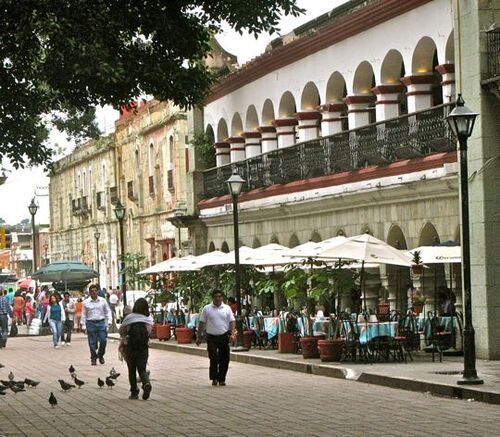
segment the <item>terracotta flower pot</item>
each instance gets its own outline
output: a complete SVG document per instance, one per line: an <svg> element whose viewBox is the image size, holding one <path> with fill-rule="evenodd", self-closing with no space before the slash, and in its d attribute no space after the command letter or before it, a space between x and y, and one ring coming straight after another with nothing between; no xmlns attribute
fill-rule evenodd
<svg viewBox="0 0 500 437"><path fill-rule="evenodd" d="M281 353L293 353L295 352L295 348L294 341L295 335L294 333L286 332L281 332L283 333L278 333L278 352Z"/></svg>
<svg viewBox="0 0 500 437"><path fill-rule="evenodd" d="M319 358L318 341L318 336L303 336L300 340L303 358Z"/></svg>
<svg viewBox="0 0 500 437"><path fill-rule="evenodd" d="M245 348L250 349L251 349L253 335L253 331L251 330L245 330L243 333L243 343Z"/></svg>
<svg viewBox="0 0 500 437"><path fill-rule="evenodd" d="M340 339L330 340L323 339L325 340L318 340L318 348L320 356L321 361L326 362L336 361L340 361L342 354L344 344L344 340Z"/></svg>
<svg viewBox="0 0 500 437"><path fill-rule="evenodd" d="M167 324L163 325L158 325L156 328L156 333L157 337L161 342L161 340L166 341L170 339L170 326Z"/></svg>
<svg viewBox="0 0 500 437"><path fill-rule="evenodd" d="M415 275L421 275L423 272L423 265L412 265L411 270L412 268L412 273Z"/></svg>
<svg viewBox="0 0 500 437"><path fill-rule="evenodd" d="M413 309L414 313L418 315L422 313L424 305L425 304L413 304Z"/></svg>
<svg viewBox="0 0 500 437"><path fill-rule="evenodd" d="M194 330L190 328L181 327L177 327L175 333L176 331L176 339L179 344L186 344L191 343L194 335Z"/></svg>
<svg viewBox="0 0 500 437"><path fill-rule="evenodd" d="M162 325L155 323L152 325L152 329L149 337L152 339L156 339L157 337L157 332L158 326L162 326Z"/></svg>
<svg viewBox="0 0 500 437"><path fill-rule="evenodd" d="M390 310L390 304L388 303L379 303L378 306L378 313L381 315L385 315L389 314Z"/></svg>

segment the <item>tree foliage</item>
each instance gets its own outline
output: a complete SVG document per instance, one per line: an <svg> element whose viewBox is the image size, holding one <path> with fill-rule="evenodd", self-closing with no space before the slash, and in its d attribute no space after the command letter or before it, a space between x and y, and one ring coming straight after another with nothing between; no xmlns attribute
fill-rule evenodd
<svg viewBox="0 0 500 437"><path fill-rule="evenodd" d="M299 15L303 11L297 7L296 0L252 0L251 4L238 0L211 1L203 0L42 0L33 1L3 0L0 17L0 160L7 158L15 168L31 164L45 164L50 162L51 151L47 144L51 115L55 113L63 114L62 128L71 133L75 126L89 129L89 110L94 105L112 105L116 108L143 95L151 95L160 100L171 100L184 107L202 103L215 77L204 61L208 55L210 36L217 31L223 21L238 31L246 30L256 35L263 31L276 31L281 14ZM91 127L87 134L96 134Z"/></svg>

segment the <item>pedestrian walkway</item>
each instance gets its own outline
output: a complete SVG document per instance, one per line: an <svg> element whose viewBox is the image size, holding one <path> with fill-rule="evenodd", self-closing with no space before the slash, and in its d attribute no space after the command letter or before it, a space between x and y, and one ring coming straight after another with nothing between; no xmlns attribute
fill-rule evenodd
<svg viewBox="0 0 500 437"><path fill-rule="evenodd" d="M318 359L305 359L299 354L282 354L275 350L267 350L251 349L249 352L231 353L231 360L239 362L332 377L412 391L427 392L437 395L500 404L500 361L477 360L478 375L484 380L484 384L476 386L458 386L457 382L463 370L463 357L444 357L441 364L438 358L433 363L430 353L420 352L414 356L414 360L407 363L396 362L367 364L346 362L342 363L323 363ZM167 342L152 340L151 347L165 350L206 356L205 347L198 347L194 344L180 345L173 340Z"/></svg>

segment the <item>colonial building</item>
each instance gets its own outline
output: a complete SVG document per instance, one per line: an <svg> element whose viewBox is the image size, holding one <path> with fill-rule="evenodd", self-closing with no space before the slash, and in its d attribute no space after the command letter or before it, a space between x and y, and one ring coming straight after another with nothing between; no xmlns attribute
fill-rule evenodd
<svg viewBox="0 0 500 437"><path fill-rule="evenodd" d="M481 87L481 79L487 79L485 31L499 19L499 8L496 3L458 2L447 0L354 0L270 43L265 53L226 77L214 87L203 110L203 122L196 126L212 136L217 157L217 167L202 171L202 190L190 215L198 214L200 222L189 238L198 240L194 245L208 251L215 249L230 250L233 245L231 202L225 183L234 170L247 180L240 198L240 243L253 247L276 242L292 247L310 240L321 240L341 233L347 236L368 232L401 249L452 241L459 245L459 187L456 145L445 120L456 98L457 85L468 105L481 113L474 135L472 198L474 247L472 251L474 281L473 302L479 356L500 358L499 322L494 310L500 301L494 289L500 274L497 259L493 256L500 243L498 235L498 190L484 179L489 175L498 180L499 101L487 90L499 91L491 79ZM375 307L380 287L388 287L391 304L404 303L410 279L433 299L435 286L447 285L456 291L459 310L462 302L459 269L452 271L441 266L428 271L420 278L411 278L408 269L381 266L378 271L372 271L367 291L368 307ZM461 73L456 84L454 72Z"/></svg>

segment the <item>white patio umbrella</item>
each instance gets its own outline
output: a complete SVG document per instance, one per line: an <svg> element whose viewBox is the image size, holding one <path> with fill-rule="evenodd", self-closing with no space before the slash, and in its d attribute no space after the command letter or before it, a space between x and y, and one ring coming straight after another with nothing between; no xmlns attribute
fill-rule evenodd
<svg viewBox="0 0 500 437"><path fill-rule="evenodd" d="M201 269L195 263L195 257L191 255L186 256L181 258L172 258L161 262L147 268L139 272L138 271L138 275L142 275L162 273L167 272L190 271L195 271Z"/></svg>
<svg viewBox="0 0 500 437"><path fill-rule="evenodd" d="M286 254L291 257L312 258L319 258L319 254L329 249L333 248L346 241L348 239L343 236L337 236L318 242L314 242L310 241L289 250Z"/></svg>
<svg viewBox="0 0 500 437"><path fill-rule="evenodd" d="M412 249L409 251L404 251L404 253L412 259L414 252L419 251L421 259L423 264L434 264L457 263L461 263L461 246L441 246L438 245L434 246L422 246Z"/></svg>

